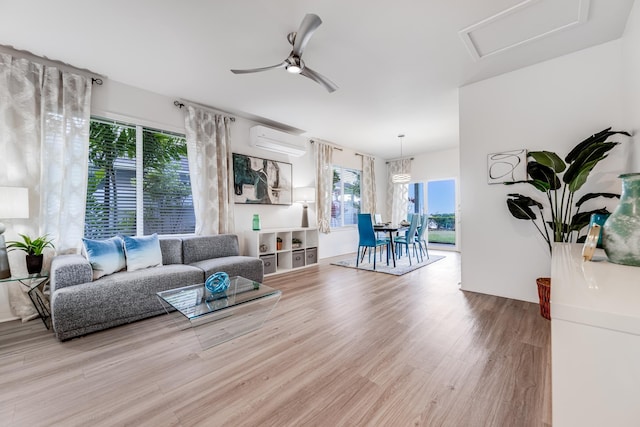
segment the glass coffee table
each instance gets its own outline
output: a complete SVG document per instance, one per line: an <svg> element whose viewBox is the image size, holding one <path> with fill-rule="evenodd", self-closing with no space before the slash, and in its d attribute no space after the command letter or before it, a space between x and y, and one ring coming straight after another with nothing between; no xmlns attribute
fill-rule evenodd
<svg viewBox="0 0 640 427"><path fill-rule="evenodd" d="M230 278L229 288L224 292L212 294L201 284L187 286L157 293L158 298L168 314L173 315L177 325L182 329L191 327L195 332L203 349L206 349L239 336L260 328L280 299L281 291L243 277L237 276Z"/></svg>

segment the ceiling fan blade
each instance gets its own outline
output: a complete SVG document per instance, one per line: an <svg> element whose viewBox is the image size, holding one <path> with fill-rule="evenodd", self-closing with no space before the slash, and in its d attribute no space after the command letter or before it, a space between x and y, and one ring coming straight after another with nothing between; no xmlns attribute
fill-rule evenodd
<svg viewBox="0 0 640 427"><path fill-rule="evenodd" d="M322 24L322 20L318 16L314 14L306 14L296 34L294 43L293 48L293 54L299 57L301 56L307 43L317 28Z"/></svg>
<svg viewBox="0 0 640 427"><path fill-rule="evenodd" d="M339 87L327 78L307 67L304 67L300 73L302 75L309 78L322 85L330 92L334 92Z"/></svg>
<svg viewBox="0 0 640 427"><path fill-rule="evenodd" d="M285 62L279 64L271 66L259 68L251 69L245 69L241 70L235 69L231 69L231 71L235 74L255 73L256 72L266 71L271 69L282 68L283 68L288 64Z"/></svg>

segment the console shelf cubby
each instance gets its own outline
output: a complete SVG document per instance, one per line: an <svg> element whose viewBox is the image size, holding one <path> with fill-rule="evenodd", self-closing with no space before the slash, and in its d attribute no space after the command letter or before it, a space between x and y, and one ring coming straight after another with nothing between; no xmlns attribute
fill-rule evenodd
<svg viewBox="0 0 640 427"><path fill-rule="evenodd" d="M264 261L265 275L278 274L303 268L317 264L318 234L317 228L276 228L272 229L252 230L245 232L245 251L248 256L259 257Z"/></svg>

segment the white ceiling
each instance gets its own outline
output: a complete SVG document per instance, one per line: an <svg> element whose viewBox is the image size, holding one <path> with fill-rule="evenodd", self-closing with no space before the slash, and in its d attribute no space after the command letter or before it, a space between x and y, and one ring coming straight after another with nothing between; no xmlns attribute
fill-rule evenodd
<svg viewBox="0 0 640 427"><path fill-rule="evenodd" d="M621 37L634 0L386 0L272 0L268 1L242 0L111 0L107 2L80 0L41 1L29 0L0 0L2 15L0 43L97 72L113 80L172 97L187 99L247 117L260 117L320 139L386 158L400 157L398 134L404 132L404 155L458 146L458 87ZM296 29L307 12L319 15L323 22L311 39L302 57L308 66L333 80L340 88L332 94L309 79L280 70L234 76L228 69L264 67L282 62L291 50L285 36ZM579 8L589 6L586 22L579 23Z"/></svg>

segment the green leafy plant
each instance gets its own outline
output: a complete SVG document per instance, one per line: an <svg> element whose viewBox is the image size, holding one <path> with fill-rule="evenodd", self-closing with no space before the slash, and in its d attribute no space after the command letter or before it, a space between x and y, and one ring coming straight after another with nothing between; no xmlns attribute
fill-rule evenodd
<svg viewBox="0 0 640 427"><path fill-rule="evenodd" d="M301 244L302 242L302 240L298 238L294 238L296 237L292 238L292 243L295 244Z"/></svg>
<svg viewBox="0 0 640 427"><path fill-rule="evenodd" d="M46 235L42 236L32 239L30 237L23 234L19 234L23 240L21 241L13 241L7 242L7 248L10 250L21 250L25 252L29 255L42 255L44 249L48 247L55 248L52 242L52 239L48 239Z"/></svg>
<svg viewBox="0 0 640 427"><path fill-rule="evenodd" d="M510 193L507 197L507 206L511 214L517 219L530 220L547 243L550 253L552 249L552 242L572 242L574 233L578 234L589 222L592 213L611 213L604 207L599 209L581 212L584 202L601 197L608 198L620 198L619 194L609 193L586 193L574 204L575 193L585 184L590 173L599 162L607 157L607 153L619 143L607 141L609 137L616 134L631 135L624 131L611 131L610 127L587 138L575 146L563 160L555 152L545 151L533 151L528 153L527 171L530 179L524 181L508 182L507 185L527 183L546 195L550 218L545 219L543 212L544 204L530 197L517 193ZM584 238L578 237L577 242Z"/></svg>

